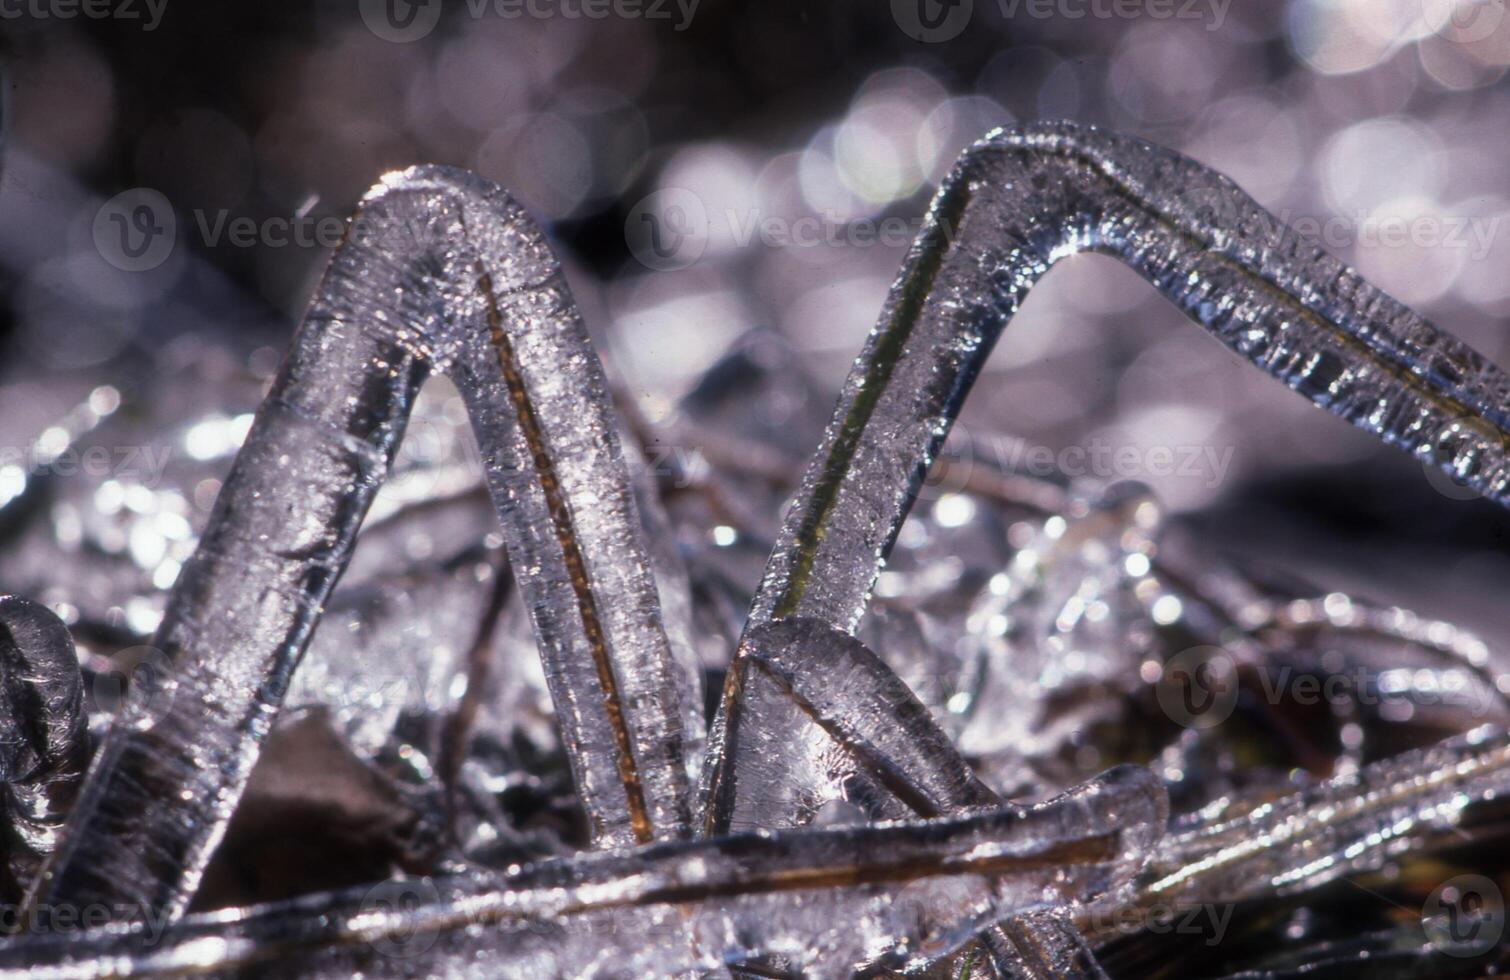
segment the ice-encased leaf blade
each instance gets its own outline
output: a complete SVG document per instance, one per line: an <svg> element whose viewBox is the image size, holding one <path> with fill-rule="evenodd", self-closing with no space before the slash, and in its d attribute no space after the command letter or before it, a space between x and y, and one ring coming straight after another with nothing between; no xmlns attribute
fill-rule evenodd
<svg viewBox="0 0 1510 980"><path fill-rule="evenodd" d="M40 891L43 902L102 902L177 913L184 908L229 817L331 588L349 559L357 529L391 462L419 385L431 370L451 374L466 400L516 578L530 609L568 754L595 840L612 845L684 835L690 826L686 753L689 683L671 659L600 365L544 235L500 188L461 171L425 166L389 176L364 199L231 471L195 555L180 575L155 642L173 665L108 735Z"/></svg>

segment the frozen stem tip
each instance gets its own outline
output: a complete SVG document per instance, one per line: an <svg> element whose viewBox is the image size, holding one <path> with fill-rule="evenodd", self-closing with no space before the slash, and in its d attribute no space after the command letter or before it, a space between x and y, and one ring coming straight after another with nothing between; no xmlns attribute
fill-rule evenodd
<svg viewBox="0 0 1510 980"><path fill-rule="evenodd" d="M52 851L58 830L71 807L90 754L81 672L72 638L63 622L46 607L16 595L0 595L0 722L0 800L8 860L7 901L16 901L34 878L40 865Z"/></svg>

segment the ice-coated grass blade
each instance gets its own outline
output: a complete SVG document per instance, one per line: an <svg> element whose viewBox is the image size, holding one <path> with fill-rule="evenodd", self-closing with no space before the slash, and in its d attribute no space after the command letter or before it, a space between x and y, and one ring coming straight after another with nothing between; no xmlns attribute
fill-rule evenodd
<svg viewBox="0 0 1510 980"><path fill-rule="evenodd" d="M358 528L389 466L421 382L433 370L451 375L466 400L515 575L529 608L575 778L596 844L621 845L684 836L689 828L687 744L698 744L682 702L690 685L669 650L602 371L546 238L518 205L496 186L462 171L424 166L388 176L364 198L228 478L194 557L179 578L155 641L172 667L154 676L105 741L42 884L40 902L136 906L143 913L181 913L224 829L331 589L350 557Z"/></svg>
<svg viewBox="0 0 1510 980"><path fill-rule="evenodd" d="M1054 122L990 134L965 152L937 194L873 330L841 393L833 418L787 517L753 605L749 626L793 616L816 618L853 632L919 485L995 341L1040 277L1061 258L1086 250L1108 254L1126 263L1221 342L1305 397L1386 441L1442 467L1492 499L1510 507L1510 378L1484 358L1409 310L1264 211L1228 179L1171 151L1091 127ZM727 802L723 787L739 730L738 668L732 670L710 738L704 828L716 832L723 821L706 819Z"/></svg>
<svg viewBox="0 0 1510 980"><path fill-rule="evenodd" d="M179 971L326 977L415 976L566 978L595 973L619 976L661 976L719 967L760 952L782 954L811 977L848 977L857 962L890 969L909 968L946 954L998 917L1116 890L1164 828L1163 789L1148 770L1123 766L1048 802L929 822L739 835L709 841L673 842L543 863L509 874L400 881L247 910L193 915L159 933L152 922L77 935L34 936L0 945L0 978L159 976Z"/></svg>
<svg viewBox="0 0 1510 980"><path fill-rule="evenodd" d="M1403 753L1252 809L1208 817L1197 814L1175 823L1129 891L1105 898L1086 913L1087 925L1121 923L1140 921L1129 909L1188 907L1202 903L1225 904L1257 896L1301 893L1353 873L1377 868L1389 858L1418 847L1453 827L1465 807L1510 793L1510 734L1487 726L1424 749Z"/></svg>

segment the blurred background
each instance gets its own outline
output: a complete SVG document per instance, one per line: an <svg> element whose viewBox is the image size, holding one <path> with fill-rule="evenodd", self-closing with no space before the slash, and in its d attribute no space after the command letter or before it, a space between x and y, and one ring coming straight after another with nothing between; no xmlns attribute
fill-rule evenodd
<svg viewBox="0 0 1510 980"><path fill-rule="evenodd" d="M756 330L782 343L822 398L752 409L821 426L938 182L962 147L995 126L1062 117L1115 128L1172 147L1230 175L1262 204L1503 366L1510 365L1510 14L1502 0L877 0L873 3L703 0L453 0L217 5L168 0L9 0L3 8L4 142L0 181L0 445L42 454L71 412L107 409L122 397L171 405L185 377L270 376L354 203L382 172L423 161L468 167L510 188L553 233L579 303L621 388L654 426L739 339ZM1210 340L1128 271L1110 260L1081 256L1050 273L1001 343L967 408L962 432L1009 456L1017 438L1044 445L1094 478L1136 477L1150 482L1190 535L1235 554L1256 555L1310 577L1506 636L1497 584L1510 577L1510 523L1495 509L1293 396ZM1120 471L1098 447L1170 448L1186 464ZM24 458L0 467L0 502L24 480Z"/></svg>

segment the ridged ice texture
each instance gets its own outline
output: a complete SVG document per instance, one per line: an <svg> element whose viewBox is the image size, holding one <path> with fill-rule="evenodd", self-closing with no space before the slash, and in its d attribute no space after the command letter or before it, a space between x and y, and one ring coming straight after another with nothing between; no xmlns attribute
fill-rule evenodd
<svg viewBox="0 0 1510 980"><path fill-rule="evenodd" d="M398 882L245 911L194 915L155 938L147 927L77 936L48 935L0 947L0 977L91 977L160 975L186 969L243 975L470 977L550 978L667 976L719 967L762 952L780 955L812 977L848 977L855 963L902 969L947 954L992 920L1012 913L1055 906L1118 889L1162 830L1165 813L1162 787L1147 770L1124 766L1049 802L924 823L734 836L713 841L677 842L540 864L509 875Z"/></svg>
<svg viewBox="0 0 1510 980"><path fill-rule="evenodd" d="M991 348L1036 282L1056 261L1079 252L1098 251L1121 259L1224 344L1302 395L1390 443L1436 463L1499 503L1510 504L1510 378L1478 354L1428 323L1264 211L1230 180L1169 150L1090 127L1055 122L990 134L965 152L938 192L864 349L844 386L828 430L791 507L752 608L750 625L791 616L809 616L853 632L914 495ZM717 804L740 708L729 685L711 735L707 798Z"/></svg>
<svg viewBox="0 0 1510 980"><path fill-rule="evenodd" d="M1498 728L1481 728L1425 749L1404 753L1245 812L1204 817L1199 812L1173 825L1130 891L1104 899L1090 917L1097 923L1129 922L1137 917L1122 914L1126 908L1233 902L1254 896L1294 894L1379 865L1453 827L1460 813L1470 804L1510 794L1510 735Z"/></svg>
<svg viewBox="0 0 1510 980"><path fill-rule="evenodd" d="M1442 332L1264 211L1227 178L1171 151L1091 127L1057 122L993 133L966 151L939 191L872 333L843 390L823 445L807 472L754 606L754 621L801 613L853 629L913 493L992 346L1037 281L1057 260L1093 250L1120 258L1229 348L1313 401L1388 442L1436 462L1491 498L1510 507L1510 377L1465 345Z"/></svg>
<svg viewBox="0 0 1510 980"><path fill-rule="evenodd" d="M0 596L0 826L7 866L2 900L14 903L34 877L42 862L54 849L58 832L71 807L90 756L83 697L83 684L74 645L66 626L47 608L20 596Z"/></svg>
<svg viewBox="0 0 1510 980"><path fill-rule="evenodd" d="M174 671L136 702L142 709L116 723L99 753L42 890L42 902L132 904L176 914L185 907L233 809L327 596L349 558L358 527L389 466L420 384L430 370L450 374L466 400L512 565L530 611L577 785L598 844L623 844L684 835L689 825L682 692L688 687L670 654L599 362L545 238L520 207L495 185L460 171L424 166L386 177L363 201L223 488L194 557L179 578L155 642L172 660Z"/></svg>

